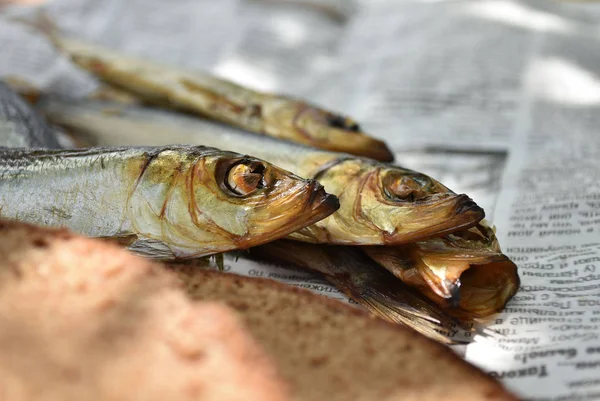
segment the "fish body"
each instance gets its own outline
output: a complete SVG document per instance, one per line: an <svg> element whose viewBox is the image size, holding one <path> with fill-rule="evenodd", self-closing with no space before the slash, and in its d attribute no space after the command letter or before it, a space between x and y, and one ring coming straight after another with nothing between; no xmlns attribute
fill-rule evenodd
<svg viewBox="0 0 600 401"><path fill-rule="evenodd" d="M297 99L282 95L259 92L207 73L179 69L124 55L96 45L60 35L47 18L41 17L37 21L28 23L48 35L57 48L67 55L78 65L104 81L133 93L146 101L196 113L202 116L229 124L257 133L301 143L325 149L361 155L384 161L393 161L393 155L385 143L362 132L358 124L348 117L339 115Z"/></svg>
<svg viewBox="0 0 600 401"><path fill-rule="evenodd" d="M88 236L124 239L138 253L163 259L199 257L235 249L243 249L278 238L331 214L338 206L337 199L326 193L317 182L302 179L258 159L210 148L189 146L98 148L74 150L20 149L0 149L0 216L46 226L63 226ZM233 188L231 183L241 183Z"/></svg>
<svg viewBox="0 0 600 401"><path fill-rule="evenodd" d="M54 122L73 132L82 133L97 145L163 145L169 143L181 143L210 146L251 155L265 160L305 178L318 180L328 192L337 196L340 201L340 209L331 216L292 234L290 238L313 243L327 243L349 245L377 245L409 243L473 226L484 217L484 212L468 196L456 194L432 178L412 170L342 153L331 152L248 133L178 114L160 110L98 102L46 98L39 103L39 110Z"/></svg>

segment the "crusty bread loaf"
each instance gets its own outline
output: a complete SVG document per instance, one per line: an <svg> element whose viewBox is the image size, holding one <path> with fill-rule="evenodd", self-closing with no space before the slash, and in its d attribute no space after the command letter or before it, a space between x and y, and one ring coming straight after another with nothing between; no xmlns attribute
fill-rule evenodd
<svg viewBox="0 0 600 401"><path fill-rule="evenodd" d="M189 266L173 266L185 283L192 297L200 300L223 301L240 312L254 336L275 359L283 375L291 382L294 399L298 401L321 400L338 401L429 401L455 400L460 401L507 401L516 399L497 382L461 359L446 347L431 341L411 330L386 323L349 306L311 293L269 280L245 277L203 270Z"/></svg>
<svg viewBox="0 0 600 401"><path fill-rule="evenodd" d="M85 239L63 230L44 229L18 223L1 221L0 230L0 400L20 401L111 400L197 400L210 401L241 400L280 401L287 399L285 386L261 348L245 333L234 311L221 304L192 302L181 289L181 284L174 276L158 266L104 241Z"/></svg>

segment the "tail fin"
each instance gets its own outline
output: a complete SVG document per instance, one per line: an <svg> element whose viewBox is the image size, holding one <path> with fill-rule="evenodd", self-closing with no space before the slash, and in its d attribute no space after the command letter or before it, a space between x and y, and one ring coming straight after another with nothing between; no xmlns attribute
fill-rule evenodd
<svg viewBox="0 0 600 401"><path fill-rule="evenodd" d="M432 339L442 343L450 344L458 342L449 337L450 331L457 328L470 332L466 324L449 316L440 308L369 259L356 249L351 247L316 245L302 243L294 241L279 240L251 249L251 254L260 258L281 263L292 264L318 272L349 297L377 316L391 322L407 326Z"/></svg>
<svg viewBox="0 0 600 401"><path fill-rule="evenodd" d="M384 285L380 282L371 282L368 287L363 288L356 285L349 276L325 276L328 280L352 299L357 302L375 315L387 321L404 325L438 342L449 344L456 343L449 336L451 328L458 325L456 321L445 314L435 306L423 301L408 288L396 288L404 285Z"/></svg>

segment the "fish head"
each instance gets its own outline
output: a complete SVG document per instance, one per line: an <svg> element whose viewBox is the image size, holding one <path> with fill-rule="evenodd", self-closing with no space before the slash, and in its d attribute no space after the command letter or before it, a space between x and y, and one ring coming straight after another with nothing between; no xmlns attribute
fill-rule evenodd
<svg viewBox="0 0 600 401"><path fill-rule="evenodd" d="M192 199L194 205L193 212L198 221L209 221L229 236L236 247L243 249L279 238L322 219L334 212L339 206L337 198L325 192L323 186L314 180L306 180L276 166L259 159L227 152L223 152L206 158L196 166L194 173Z"/></svg>
<svg viewBox="0 0 600 401"><path fill-rule="evenodd" d="M484 211L465 194L456 194L436 180L424 174L398 167L383 167L374 170L378 172L368 179L367 187L372 188L372 193L363 198L363 213L373 221L380 222L389 221L390 224L382 224L381 227L387 229L385 235L386 243L404 243L417 241L444 234L459 229L471 227L485 217ZM380 208L368 206L382 204Z"/></svg>
<svg viewBox="0 0 600 401"><path fill-rule="evenodd" d="M388 162L393 160L393 154L383 141L363 132L359 124L349 117L320 108L302 101L283 96L269 95L262 102L261 115L265 125L264 129L269 135L322 149L368 157L381 161Z"/></svg>
<svg viewBox="0 0 600 401"><path fill-rule="evenodd" d="M350 158L328 168L323 174L317 177L327 190L339 197L341 206L338 212L320 224L327 230L330 238L340 238L341 243L360 245L385 245L404 244L446 234L452 231L473 226L484 217L484 211L465 194L456 194L434 179L426 175L402 168L364 159Z"/></svg>
<svg viewBox="0 0 600 401"><path fill-rule="evenodd" d="M428 298L444 308L454 317L477 318L485 317L502 310L506 304L517 291L520 284L517 267L506 255L502 254L493 230L484 221L469 229L455 232L446 236L433 238L415 243L393 247L379 247L371 246L362 248L371 258L387 269L406 284L417 289Z"/></svg>
<svg viewBox="0 0 600 401"><path fill-rule="evenodd" d="M201 152L182 159L176 152L170 155L166 152L153 159L143 175L132 199L136 206L136 230L146 237L158 239L166 244L176 257L184 258L199 257L236 249L244 249L285 236L289 233L322 219L334 212L339 206L337 198L325 192L324 188L316 181L303 179L287 171L256 158L210 148L201 148ZM162 178L151 178L157 174L168 174ZM149 169L157 169L160 173L149 173Z"/></svg>

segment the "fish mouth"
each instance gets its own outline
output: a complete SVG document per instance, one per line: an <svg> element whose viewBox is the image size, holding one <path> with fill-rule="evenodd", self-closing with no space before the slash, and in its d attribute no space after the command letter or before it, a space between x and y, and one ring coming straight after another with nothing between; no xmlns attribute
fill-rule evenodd
<svg viewBox="0 0 600 401"><path fill-rule="evenodd" d="M385 162L394 162L394 155L386 143L378 139L372 138L369 146L365 149L363 149L363 155L370 158L380 161Z"/></svg>
<svg viewBox="0 0 600 401"><path fill-rule="evenodd" d="M307 225L313 224L332 214L339 209L340 205L339 199L334 195L327 193L322 185L315 180L310 180L310 190L307 202L307 206L311 208L310 214L307 220L311 222Z"/></svg>
<svg viewBox="0 0 600 401"><path fill-rule="evenodd" d="M359 156L363 156L383 162L392 162L394 159L394 155L384 141L371 136L363 131L358 123L347 117L316 108L311 105L302 103L297 105L298 111L293 120L294 129L301 135L300 141L316 147L332 151L348 153ZM327 137L320 137L315 130L304 126L300 122L304 120L308 120L318 127L327 131Z"/></svg>
<svg viewBox="0 0 600 401"><path fill-rule="evenodd" d="M476 204L473 200L466 195L462 194L463 195L459 195L459 199L457 203L456 214L461 214L469 212L479 212L483 213L482 220L485 216L483 209Z"/></svg>
<svg viewBox="0 0 600 401"><path fill-rule="evenodd" d="M447 295L443 297L448 300L450 307L455 308L459 307L461 292L460 294L461 280L450 280L446 279L442 281L442 285Z"/></svg>
<svg viewBox="0 0 600 401"><path fill-rule="evenodd" d="M303 209L292 218L288 223L268 232L250 238L245 236L235 240L237 248L244 249L251 247L260 245L283 237L296 231L313 224L327 217L336 211L340 206L338 198L334 195L327 193L322 185L314 180L308 180L302 196L305 198Z"/></svg>
<svg viewBox="0 0 600 401"><path fill-rule="evenodd" d="M465 194L460 194L441 202L432 208L434 215L438 210L441 214L446 209L446 217L441 217L441 222L427 226L407 233L395 231L391 233L384 233L384 239L385 245L397 245L420 241L433 237L437 237L449 234L453 232L470 228L480 222L485 216L484 210ZM432 218L439 219L439 217L433 217ZM428 217L424 216L425 220Z"/></svg>
<svg viewBox="0 0 600 401"><path fill-rule="evenodd" d="M421 275L435 293L439 296L447 300L451 307L458 308L462 292L463 276L469 277L469 287L477 280L477 275L473 276L474 271L482 272L486 270L478 268L481 266L490 266L499 262L503 262L507 259L506 256L500 253L491 254L484 257L480 257L471 259L464 257L472 251L468 248L455 248L459 252L452 255L443 254L437 261L436 265L441 266L445 264L446 268L444 273L443 278L436 274L430 264L431 259L436 259L435 252L424 252L428 257L429 262L422 258L424 265L422 269L418 269ZM463 261L457 265L456 261Z"/></svg>
<svg viewBox="0 0 600 401"><path fill-rule="evenodd" d="M449 314L458 318L479 319L487 317L502 310L519 289L520 285L520 280L517 270L517 266L505 256L503 255L497 260L487 263L473 265L461 275L462 286L459 297L443 300L447 303L438 302Z"/></svg>
<svg viewBox="0 0 600 401"><path fill-rule="evenodd" d="M334 195L327 193L322 185L317 180L309 180L304 210L298 215L286 229L286 235L311 225L329 216L339 209L340 205L339 199Z"/></svg>

